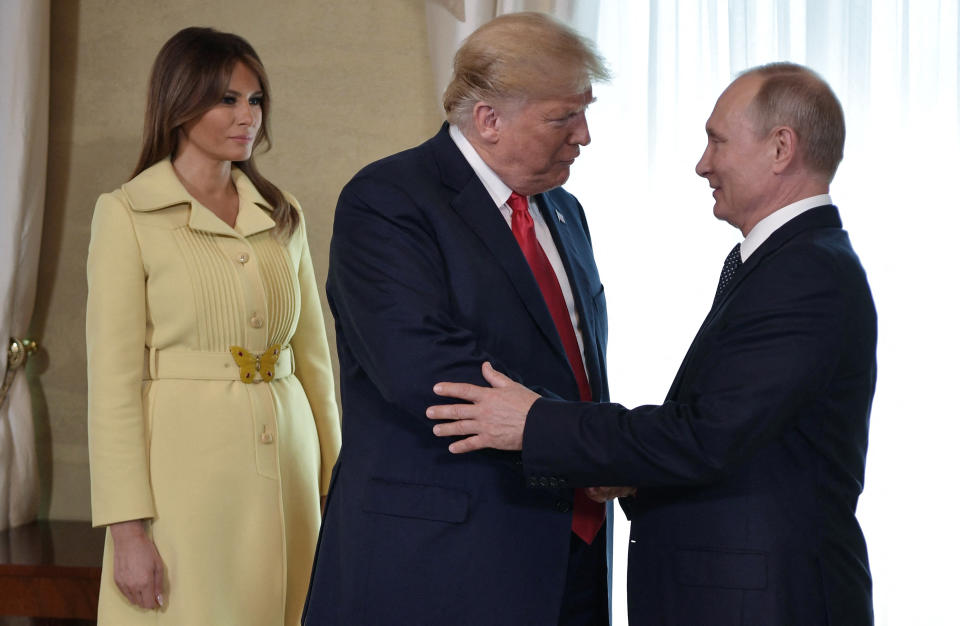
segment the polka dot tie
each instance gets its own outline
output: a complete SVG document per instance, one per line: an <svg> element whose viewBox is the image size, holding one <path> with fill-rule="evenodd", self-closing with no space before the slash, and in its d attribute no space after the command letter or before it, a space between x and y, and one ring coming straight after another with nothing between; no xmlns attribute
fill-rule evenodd
<svg viewBox="0 0 960 626"><path fill-rule="evenodd" d="M740 245L738 242L727 256L725 260L719 280L714 302L717 302L728 285L732 280L735 274L742 264L740 252Z"/></svg>

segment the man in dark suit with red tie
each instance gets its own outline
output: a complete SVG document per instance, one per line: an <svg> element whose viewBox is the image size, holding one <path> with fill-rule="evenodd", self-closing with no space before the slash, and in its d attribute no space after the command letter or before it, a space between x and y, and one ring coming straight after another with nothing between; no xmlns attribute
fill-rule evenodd
<svg viewBox="0 0 960 626"><path fill-rule="evenodd" d="M708 145L696 169L714 188L714 215L736 226L744 237L725 260L714 303L688 351L663 404L628 409L620 405L563 401L539 396L485 365L484 374L495 389L450 383L437 385L438 394L463 398L475 404L430 407L428 416L453 421L435 426L437 435L474 435L451 444L451 451L462 452L488 447L522 451L523 468L530 478L551 477L574 485L627 484L636 486L636 495L622 500L631 523L627 588L631 624L672 626L865 626L873 623L871 579L865 542L854 513L864 477L869 417L876 379L877 318L866 277L827 191L843 152L844 124L841 106L827 84L809 69L785 62L747 70L722 93L706 125Z"/></svg>
<svg viewBox="0 0 960 626"><path fill-rule="evenodd" d="M488 360L548 398L603 401L608 398L605 358L607 327L603 288L596 268L584 212L575 198L561 188L581 147L591 142L584 111L593 100L591 82L608 77L604 64L586 40L548 16L515 13L493 20L468 38L456 56L453 78L443 99L449 122L426 143L364 167L343 190L336 209L327 291L336 326L343 410L343 446L332 480L303 619L304 625L539 626L608 624L605 505L557 480L526 481L519 453L493 453L454 458L434 435L423 411L436 400L431 388L437 379L463 379L481 383L480 365Z"/></svg>

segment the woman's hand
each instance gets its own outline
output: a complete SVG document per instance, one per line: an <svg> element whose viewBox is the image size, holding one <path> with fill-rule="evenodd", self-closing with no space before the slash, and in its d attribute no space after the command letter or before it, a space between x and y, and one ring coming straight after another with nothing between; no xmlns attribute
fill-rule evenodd
<svg viewBox="0 0 960 626"><path fill-rule="evenodd" d="M164 604L162 592L164 564L153 542L147 535L142 520L131 520L110 525L110 530L114 545L114 580L120 590L131 603L146 609L156 609Z"/></svg>

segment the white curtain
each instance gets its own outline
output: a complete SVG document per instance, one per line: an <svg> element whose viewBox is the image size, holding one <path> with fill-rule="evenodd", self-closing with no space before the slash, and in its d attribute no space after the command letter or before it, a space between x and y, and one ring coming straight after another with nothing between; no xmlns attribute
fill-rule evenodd
<svg viewBox="0 0 960 626"><path fill-rule="evenodd" d="M586 36L593 37L596 27L596 18L600 0L425 0L428 42L438 104L442 113L442 95L452 75L453 58L462 41L480 26L498 15L523 11L537 11L550 14L576 28Z"/></svg>
<svg viewBox="0 0 960 626"><path fill-rule="evenodd" d="M607 0L600 3L596 42L616 74L609 85L594 88L599 100L588 111L593 143L584 150L566 187L578 196L588 212L598 263L606 288L611 329L608 365L613 399L628 405L660 402L711 301L724 255L741 238L737 230L712 218L709 186L693 172L705 145L704 124L720 92L740 70L769 61L790 60L811 66L831 84L846 110L847 148L831 192L868 274L879 314L879 378L872 416L866 483L858 514L866 536L874 579L874 600L878 626L955 624L956 564L960 559L960 514L955 503L960 407L949 391L958 385L960 341L957 319L960 213L955 178L960 167L960 102L958 98L960 14L955 0ZM624 560L615 558L614 624L626 625ZM618 524L614 552L621 556L627 550L626 524Z"/></svg>
<svg viewBox="0 0 960 626"><path fill-rule="evenodd" d="M3 0L0 4L0 140L0 374L7 371L7 348L11 336L22 339L26 335L33 310L42 225L45 188L48 120L49 62L49 0ZM0 407L0 529L29 522L37 516L37 460L30 396L23 368L15 373L6 399Z"/></svg>
<svg viewBox="0 0 960 626"><path fill-rule="evenodd" d="M958 0L634 0L511 2L488 0L426 0L428 32L439 99L450 75L453 53L463 38L492 16L515 9L551 12L594 39L616 75L609 85L594 86L598 101L589 112L593 142L582 154L566 187L579 197L589 214L596 255L606 287L611 329L608 364L614 400L631 405L661 401L691 340L710 305L723 257L741 235L712 217L709 186L693 172L706 142L703 126L719 94L739 71L763 63L789 59L812 67L831 84L845 108L847 127L846 155L830 191L869 275L880 317L879 382L873 409L866 484L858 512L867 539L873 573L877 625L943 626L956 620L951 604L957 580L952 568L960 559L960 515L955 511L956 441L960 435L960 408L948 392L957 385L960 324L956 324L960 247L953 241L960 228L960 205L952 178L960 165L960 84ZM614 625L626 625L625 559L614 558ZM627 523L618 523L613 547L616 558L627 553Z"/></svg>

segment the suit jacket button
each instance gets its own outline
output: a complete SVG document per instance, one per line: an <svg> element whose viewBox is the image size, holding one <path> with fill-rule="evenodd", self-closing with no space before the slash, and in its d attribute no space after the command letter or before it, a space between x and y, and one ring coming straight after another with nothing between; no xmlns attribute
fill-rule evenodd
<svg viewBox="0 0 960 626"><path fill-rule="evenodd" d="M558 500L556 503L556 508L559 512L564 513L569 512L571 507L569 503L563 500Z"/></svg>

